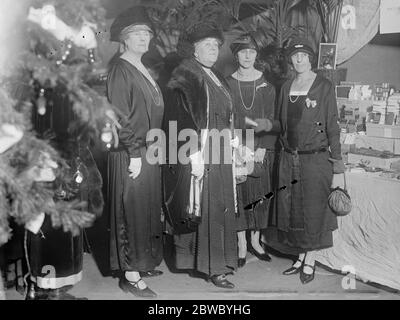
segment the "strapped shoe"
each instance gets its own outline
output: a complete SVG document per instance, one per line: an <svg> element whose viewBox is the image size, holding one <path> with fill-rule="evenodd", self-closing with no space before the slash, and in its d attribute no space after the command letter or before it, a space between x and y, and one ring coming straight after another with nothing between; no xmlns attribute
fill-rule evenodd
<svg viewBox="0 0 400 320"><path fill-rule="evenodd" d="M301 268L300 279L302 283L302 284L306 284L310 282L314 279L315 273L315 263L314 266L307 264L304 263L303 268L302 270ZM314 271L311 274L305 273L303 270L305 266L309 267Z"/></svg>
<svg viewBox="0 0 400 320"><path fill-rule="evenodd" d="M125 278L121 278L119 282L119 285L122 290L126 293L130 292L131 293L136 296L144 298L153 298L157 296L157 294L148 287L141 289L138 286L138 282L143 281L141 278L137 281L135 282L131 282L129 281Z"/></svg>
<svg viewBox="0 0 400 320"><path fill-rule="evenodd" d="M296 274L300 272L303 265L303 261L299 259L290 267L290 268L284 271L283 270L283 275L292 275ZM297 262L301 262L301 265L298 267L294 267L294 266Z"/></svg>

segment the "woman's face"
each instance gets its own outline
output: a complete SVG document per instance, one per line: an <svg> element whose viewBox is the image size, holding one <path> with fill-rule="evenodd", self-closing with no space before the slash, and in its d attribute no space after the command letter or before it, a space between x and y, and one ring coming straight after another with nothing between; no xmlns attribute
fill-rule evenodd
<svg viewBox="0 0 400 320"><path fill-rule="evenodd" d="M247 69L253 67L257 56L257 51L254 49L253 49L247 48L249 49L244 49L240 50L237 54L238 62L240 66Z"/></svg>
<svg viewBox="0 0 400 320"><path fill-rule="evenodd" d="M195 53L194 54L197 60L204 65L210 67L212 67L218 59L220 42L218 39L214 38L206 38L194 44L195 49Z"/></svg>
<svg viewBox="0 0 400 320"><path fill-rule="evenodd" d="M291 60L296 72L299 73L303 73L308 71L312 69L309 55L307 53L303 52L297 52L291 56Z"/></svg>
<svg viewBox="0 0 400 320"><path fill-rule="evenodd" d="M130 51L139 54L143 54L147 52L148 50L150 41L152 37L152 33L148 30L147 26L143 25L138 25L133 28L131 32L128 33L127 38L125 41L126 48Z"/></svg>

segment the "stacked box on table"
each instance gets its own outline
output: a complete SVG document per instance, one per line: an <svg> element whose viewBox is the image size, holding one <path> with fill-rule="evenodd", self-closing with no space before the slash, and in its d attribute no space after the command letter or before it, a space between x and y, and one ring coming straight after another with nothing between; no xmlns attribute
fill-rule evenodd
<svg viewBox="0 0 400 320"><path fill-rule="evenodd" d="M367 123L366 126L367 132L367 136L375 137L392 138L400 139L400 126L392 125L385 125L379 124Z"/></svg>
<svg viewBox="0 0 400 320"><path fill-rule="evenodd" d="M395 156L393 155L392 157L384 158L376 156L368 155L357 153L348 153L348 155L347 162L353 164L363 164L369 167L373 167L378 168L390 170L393 163L394 163L400 160L400 156Z"/></svg>
<svg viewBox="0 0 400 320"><path fill-rule="evenodd" d="M380 137L376 137L365 135L357 135L354 139L354 143L356 148L363 148L376 150L381 151L387 151L396 154L395 149L395 142L396 140L400 142L400 139L386 138ZM399 146L400 148L400 143Z"/></svg>

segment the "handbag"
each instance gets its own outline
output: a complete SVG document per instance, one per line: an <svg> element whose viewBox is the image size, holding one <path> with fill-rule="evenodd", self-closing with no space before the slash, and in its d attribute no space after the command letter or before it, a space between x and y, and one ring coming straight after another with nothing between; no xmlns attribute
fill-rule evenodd
<svg viewBox="0 0 400 320"><path fill-rule="evenodd" d="M345 174L343 172L344 184L344 189L337 187L336 188L332 190L328 198L328 202L329 206L334 213L338 216L344 216L348 215L351 211L352 209L352 205L350 196L347 190Z"/></svg>

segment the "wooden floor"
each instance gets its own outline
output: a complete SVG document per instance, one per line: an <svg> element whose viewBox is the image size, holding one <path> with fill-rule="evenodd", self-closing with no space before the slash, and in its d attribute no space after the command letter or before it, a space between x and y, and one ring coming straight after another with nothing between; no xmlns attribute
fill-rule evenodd
<svg viewBox="0 0 400 320"><path fill-rule="evenodd" d="M171 273L164 261L159 268L165 273L161 276L145 280L147 284L158 293L157 299L168 300L172 299L181 300L219 300L230 299L234 300L299 299L313 300L326 299L334 300L339 299L345 299L360 300L369 299L373 300L390 299L400 300L400 294L391 292L357 281L355 289L346 290L342 288L343 276L328 271L317 266L315 280L305 285L301 284L298 275L285 276L280 273L292 264L290 260L273 256L272 262L263 262L248 253L247 264L234 275L228 277L236 286L234 290L220 289L201 279L193 278L183 273ZM91 300L116 300L139 299L132 295L123 293L118 286L118 279L102 275L96 263L91 254L84 254L84 279L69 292L76 296L89 298ZM8 300L20 300L24 297L13 288L5 292Z"/></svg>

